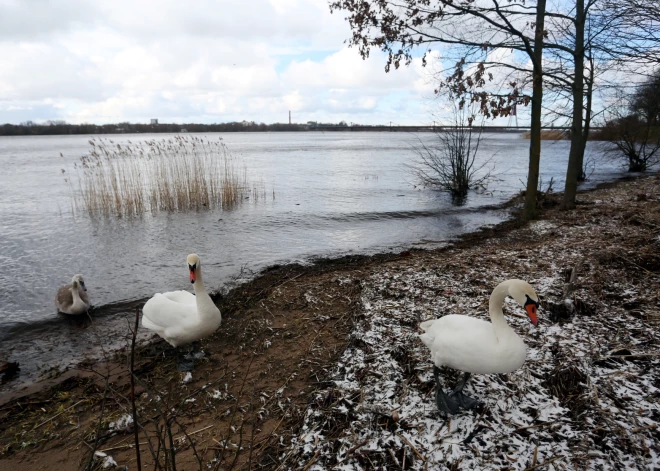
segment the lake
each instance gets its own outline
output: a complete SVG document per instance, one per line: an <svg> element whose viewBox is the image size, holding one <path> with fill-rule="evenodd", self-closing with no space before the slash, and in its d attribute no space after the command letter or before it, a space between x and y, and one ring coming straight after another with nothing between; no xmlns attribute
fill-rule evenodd
<svg viewBox="0 0 660 471"><path fill-rule="evenodd" d="M455 207L447 195L419 187L407 167L417 157L411 147L420 140L428 144L437 139L431 134L345 132L309 133L242 133L204 134L210 139L222 138L232 155L245 167L251 179L263 180L266 197L254 202L248 199L231 211L215 210L187 213L151 213L128 219L92 218L83 213L72 214L72 188L66 184L60 169L71 171L75 162L90 149L89 136L0 137L0 360L18 361L22 368L20 383L50 368L60 368L104 347L122 345L127 333L127 320L134 308L156 292L190 288L185 259L189 252L200 254L207 289L219 290L267 266L351 254L366 254L442 245L455 236L504 219L509 213L491 207L506 201L525 186L529 141L515 134L485 134L479 150L479 159L494 158L496 178L485 193L469 195L466 205ZM93 325L57 314L53 300L58 287L69 282L75 273L83 273L94 306ZM542 152L542 178L546 183L553 176L556 190L562 191L569 146L567 141L544 141ZM621 167L601 159L587 186L621 177ZM172 135L109 135L115 143L168 138ZM589 143L588 156L599 156L597 143ZM16 381L1 388L16 387Z"/></svg>

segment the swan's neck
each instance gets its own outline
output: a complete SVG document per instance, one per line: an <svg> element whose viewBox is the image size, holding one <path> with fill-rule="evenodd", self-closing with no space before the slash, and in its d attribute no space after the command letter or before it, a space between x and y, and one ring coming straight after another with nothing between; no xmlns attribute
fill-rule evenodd
<svg viewBox="0 0 660 471"><path fill-rule="evenodd" d="M505 299L509 293L508 290L508 285L502 283L495 288L490 297L489 304L489 311L492 324L498 338L506 333L513 332L506 321L502 310L503 304Z"/></svg>
<svg viewBox="0 0 660 471"><path fill-rule="evenodd" d="M77 285L73 285L71 288L73 303L72 307L75 307L84 306L84 303L80 297L79 288Z"/></svg>
<svg viewBox="0 0 660 471"><path fill-rule="evenodd" d="M196 297L196 301L198 308L211 307L215 308L215 305L206 290L204 285L202 276L201 267L196 269L196 279L193 285ZM215 310L198 309L202 316L208 312L212 312Z"/></svg>

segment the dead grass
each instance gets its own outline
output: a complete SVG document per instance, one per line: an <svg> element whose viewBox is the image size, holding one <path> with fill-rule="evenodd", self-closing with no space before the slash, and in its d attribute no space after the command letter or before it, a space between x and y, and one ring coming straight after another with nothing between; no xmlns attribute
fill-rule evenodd
<svg viewBox="0 0 660 471"><path fill-rule="evenodd" d="M256 194L265 199L266 192L262 181L254 182L248 178L246 167L233 157L221 140L211 141L207 138L178 136L170 139L121 144L109 139L93 139L89 141L91 150L74 165L78 189L71 181L71 175L65 174L65 182L71 186L72 208L97 216L129 217L156 211L194 211L217 208L229 211Z"/></svg>
<svg viewBox="0 0 660 471"><path fill-rule="evenodd" d="M564 130L541 130L541 140L565 140L569 139L569 132ZM526 131L521 137L524 139L530 139L531 133L530 131Z"/></svg>

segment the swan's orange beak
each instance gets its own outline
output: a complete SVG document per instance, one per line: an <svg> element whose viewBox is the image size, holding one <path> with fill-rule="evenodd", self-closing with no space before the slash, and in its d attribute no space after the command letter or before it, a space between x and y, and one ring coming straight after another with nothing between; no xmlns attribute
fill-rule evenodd
<svg viewBox="0 0 660 471"><path fill-rule="evenodd" d="M529 303L525 305L526 312L531 322L534 326L537 326L538 324L537 309L537 305L534 303Z"/></svg>
<svg viewBox="0 0 660 471"><path fill-rule="evenodd" d="M196 279L196 266L194 265L189 265L190 275L190 281L191 283L195 283Z"/></svg>

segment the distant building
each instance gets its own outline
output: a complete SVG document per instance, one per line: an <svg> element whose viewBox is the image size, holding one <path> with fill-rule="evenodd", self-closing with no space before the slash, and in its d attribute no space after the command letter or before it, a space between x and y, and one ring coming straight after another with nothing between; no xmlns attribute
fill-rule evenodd
<svg viewBox="0 0 660 471"><path fill-rule="evenodd" d="M158 119L151 119L151 120L150 124L153 125L158 125Z"/></svg>

